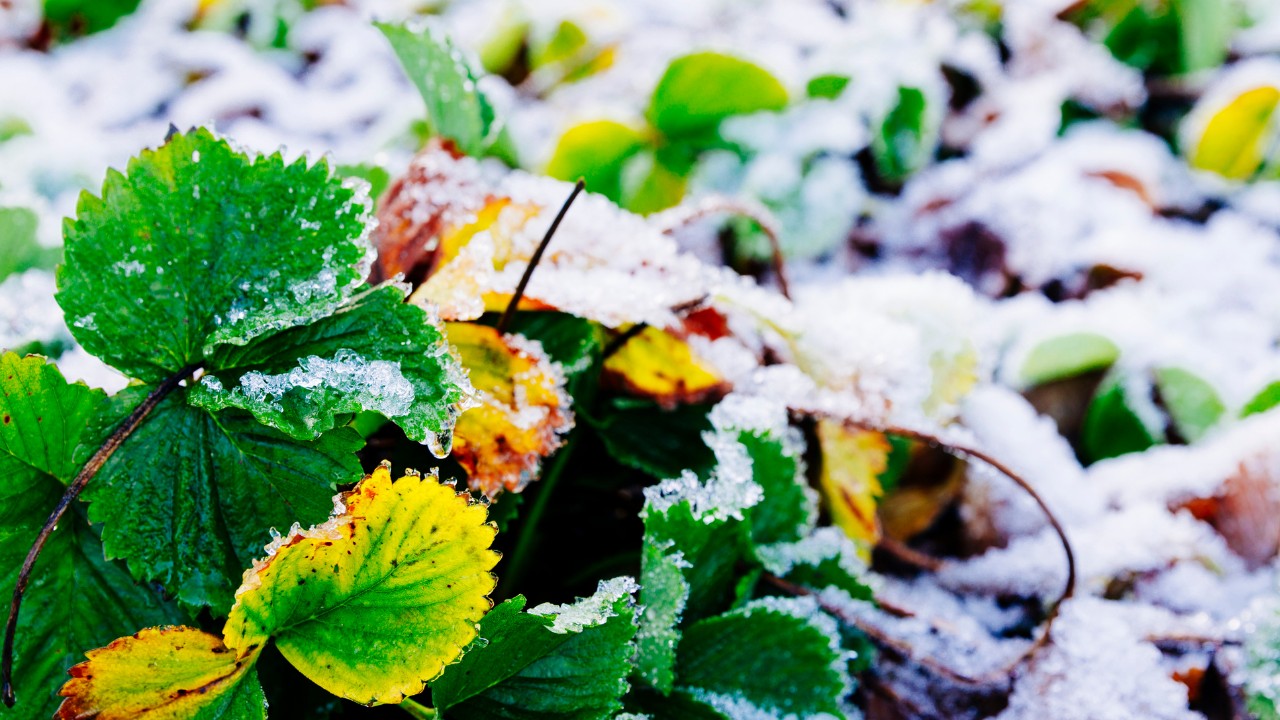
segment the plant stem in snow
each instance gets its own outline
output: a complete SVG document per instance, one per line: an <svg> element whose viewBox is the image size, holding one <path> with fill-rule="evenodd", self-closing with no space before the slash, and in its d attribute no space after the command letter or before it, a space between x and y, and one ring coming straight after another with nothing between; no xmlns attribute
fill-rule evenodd
<svg viewBox="0 0 1280 720"><path fill-rule="evenodd" d="M573 202L586 185L580 178L575 185L570 195L562 206L530 259L517 287L496 326L499 333L505 333L525 291L533 273L540 261L548 245Z"/></svg>

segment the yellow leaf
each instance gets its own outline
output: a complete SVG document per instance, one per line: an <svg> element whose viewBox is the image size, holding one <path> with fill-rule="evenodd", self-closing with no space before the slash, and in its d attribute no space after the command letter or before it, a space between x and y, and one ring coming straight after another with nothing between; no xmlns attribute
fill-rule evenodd
<svg viewBox="0 0 1280 720"><path fill-rule="evenodd" d="M1190 162L1193 167L1214 172L1231 179L1245 180L1253 176L1266 160L1266 154L1277 136L1273 120L1277 106L1280 102L1280 88L1263 86L1250 89L1238 95L1223 107L1215 111L1205 124L1190 156Z"/></svg>
<svg viewBox="0 0 1280 720"><path fill-rule="evenodd" d="M95 718L102 720L236 719L265 718L265 701L253 665L262 648L261 644L248 647L240 654L228 649L217 636L189 627L148 628L132 636L122 638L87 654L88 661L70 668L71 678L59 692L65 698L55 717L61 719Z"/></svg>
<svg viewBox="0 0 1280 720"><path fill-rule="evenodd" d="M646 327L637 335L629 339L615 352L606 359L604 366L606 383L635 395L655 400L659 405L669 408L682 404L699 402L724 393L727 389L727 383L716 371L696 356L686 341L666 331L652 327Z"/></svg>
<svg viewBox="0 0 1280 720"><path fill-rule="evenodd" d="M839 527L867 554L880 538L880 528L876 512L878 499L883 494L879 478L886 468L891 445L883 434L851 427L830 419L821 419L817 421L816 430L822 455L822 467L820 475L820 488L832 516L833 524Z"/></svg>
<svg viewBox="0 0 1280 720"><path fill-rule="evenodd" d="M330 520L307 531L295 529L266 548L269 556L247 571L224 630L226 646L243 651L273 639L282 654L303 674L331 693L365 704L394 703L423 690L476 637L476 623L492 605L487 596L496 583L490 571L500 556L489 548L497 529L486 521L487 508L432 477L406 476L393 483L386 463L340 498L342 505Z"/></svg>
<svg viewBox="0 0 1280 720"><path fill-rule="evenodd" d="M458 419L454 432L453 457L467 470L471 486L491 497L503 490L518 492L537 474L541 460L559 448L565 435L574 424L562 373L546 356L539 345L515 336L502 335L490 327L465 323L450 323L445 327L449 341L458 352L480 399L480 405L466 410Z"/></svg>

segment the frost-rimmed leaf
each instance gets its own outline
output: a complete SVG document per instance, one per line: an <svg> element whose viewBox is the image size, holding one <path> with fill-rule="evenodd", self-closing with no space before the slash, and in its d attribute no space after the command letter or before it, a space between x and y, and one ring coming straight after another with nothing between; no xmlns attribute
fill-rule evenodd
<svg viewBox="0 0 1280 720"><path fill-rule="evenodd" d="M335 427L335 415L374 410L399 425L410 439L428 444L436 455L447 454L455 420L468 400L469 386L456 360L449 354L442 329L425 309L404 302L406 289L393 283L360 293L328 317L238 346L219 347L209 360L218 370L206 375L190 394L192 404L214 411L229 407L247 410L257 419L301 440L310 440Z"/></svg>
<svg viewBox="0 0 1280 720"><path fill-rule="evenodd" d="M853 599L871 601L874 595L873 590L865 581L871 570L860 556L857 547L838 527L823 527L799 541L756 547L756 555L766 571L797 585L818 591L828 588L836 588L846 593Z"/></svg>
<svg viewBox="0 0 1280 720"><path fill-rule="evenodd" d="M108 556L126 558L135 577L161 581L182 603L194 607L209 604L218 615L227 613L232 603L235 580L258 553L264 531L296 522L319 522L329 515L334 484L358 479L362 473L354 453L364 444L351 428L339 428L307 443L255 422L247 413L232 409L214 415L186 403L187 390L180 388L162 401L128 439L126 446L111 456L85 491L91 521L104 523L103 538ZM112 398L114 412L105 413L95 434L101 437L152 388L137 385Z"/></svg>
<svg viewBox="0 0 1280 720"><path fill-rule="evenodd" d="M804 480L803 439L799 432L789 426L787 410L784 405L761 398L732 394L715 406L710 415L711 421L722 441L740 443L751 460L753 480L762 490L763 500L749 510L752 539L756 544L765 544L798 540L815 527L817 516L817 497Z"/></svg>
<svg viewBox="0 0 1280 720"><path fill-rule="evenodd" d="M224 631L227 646L243 652L272 638L285 658L310 679L332 693L365 704L394 703L420 692L476 637L476 622L492 607L488 595L496 583L490 572L499 556L489 548L496 529L486 521L486 507L432 477L405 476L393 483L386 463L341 497L330 520L305 531L296 527L267 547L267 556L246 573Z"/></svg>
<svg viewBox="0 0 1280 720"><path fill-rule="evenodd" d="M217 636L189 627L148 628L88 653L88 660L70 669L71 678L59 693L66 697L56 716L57 720L75 720L92 717L101 720L167 720L178 718L189 720L250 720L266 718L266 701L253 666L260 648L239 654L229 650Z"/></svg>
<svg viewBox="0 0 1280 720"><path fill-rule="evenodd" d="M255 337L331 315L365 278L373 250L367 239L371 210L368 199L335 179L324 161L309 164L305 159L286 164L281 154L253 157L239 152L204 128L174 136L158 149L145 151L130 161L126 174L109 170L100 197L82 193L75 218L64 225L66 262L58 271L58 297L73 335L90 352L131 377L155 383L205 359L220 344L243 344Z"/></svg>
<svg viewBox="0 0 1280 720"><path fill-rule="evenodd" d="M574 423L570 399L565 390L565 377L559 366L550 361L539 343L517 336L503 334L487 326L452 322L447 329L449 342L458 353L477 392L478 405L465 411L456 424L453 455L467 472L471 487L491 497L502 491L519 492L536 476L542 460L558 450Z"/></svg>
<svg viewBox="0 0 1280 720"><path fill-rule="evenodd" d="M843 700L852 688L846 667L847 653L841 648L839 629L834 619L822 612L812 597L798 598L761 598L729 613L694 623L685 629L678 650L677 673L679 692L733 717L811 717L825 714L839 718L844 717Z"/></svg>
<svg viewBox="0 0 1280 720"><path fill-rule="evenodd" d="M97 534L76 513L64 518L51 536L31 578L16 637L14 684L24 711L35 717L49 717L57 707L56 691L65 678L65 671L82 658L82 653L142 626L176 621L178 614L151 589L136 584L124 568L106 560ZM92 415L102 403L103 394L80 383L68 384L57 369L40 357L18 358L14 353L0 354L0 573L0 592L9 597L27 552L76 469L71 454Z"/></svg>
<svg viewBox="0 0 1280 720"><path fill-rule="evenodd" d="M716 370L695 355L686 341L669 332L653 327L645 327L606 359L604 365L606 383L621 388L631 394L651 399L668 409L684 404L700 402L724 393L728 383Z"/></svg>
<svg viewBox="0 0 1280 720"><path fill-rule="evenodd" d="M601 582L595 595L563 606L541 605L523 613L524 596L517 596L494 609L481 621L480 635L487 643L474 648L432 685L433 705L447 718L575 718L582 720L613 717L622 707L621 698L627 691L636 624L634 594L638 588L630 577L623 577Z"/></svg>

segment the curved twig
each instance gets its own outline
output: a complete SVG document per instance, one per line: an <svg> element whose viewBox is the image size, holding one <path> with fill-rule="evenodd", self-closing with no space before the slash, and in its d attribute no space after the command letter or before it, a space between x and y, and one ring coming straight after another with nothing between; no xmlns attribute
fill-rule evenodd
<svg viewBox="0 0 1280 720"><path fill-rule="evenodd" d="M158 404L183 381L192 376L202 365L196 364L184 368L157 386L125 419L107 438L81 469L68 487L46 521L24 560L14 590L7 622L0 666L1 695L5 706L14 707L16 696L12 683L14 642L21 604L36 561L51 534L64 514L88 483Z"/></svg>
<svg viewBox="0 0 1280 720"><path fill-rule="evenodd" d="M534 271L540 262L548 245L573 202L585 187L585 181L579 179L568 197L551 223L528 263L515 291L505 309L496 326L497 331L501 334L505 333L526 289Z"/></svg>
<svg viewBox="0 0 1280 720"><path fill-rule="evenodd" d="M656 220L665 235L699 219L718 214L738 215L754 221L766 236L770 244L773 268L780 293L790 301L791 297L780 239L780 230L778 222L771 212L762 204L750 200L719 195L709 195L691 204L684 204L660 214Z"/></svg>
<svg viewBox="0 0 1280 720"><path fill-rule="evenodd" d="M1063 603L1074 596L1077 583L1077 570L1074 550L1061 523L1040 494L1020 475L1004 463L980 449L948 441L926 432L909 428L844 418L845 423L863 430L891 434L916 440L955 455L961 455L976 459L989 465L1010 479L1033 499L1058 537L1065 553L1067 566L1067 579L1062 593L1049 609L1041 632L1026 650L1007 666L978 677L970 677L927 658L919 658L911 654L911 648L857 618L850 617L838 608L822 605L824 610L856 627L878 644L899 653L931 671L955 681L971 685L997 685L1002 679L1006 681L1012 672L1029 660L1050 641L1053 624ZM807 589L777 578L767 577L772 584L792 594L812 594Z"/></svg>

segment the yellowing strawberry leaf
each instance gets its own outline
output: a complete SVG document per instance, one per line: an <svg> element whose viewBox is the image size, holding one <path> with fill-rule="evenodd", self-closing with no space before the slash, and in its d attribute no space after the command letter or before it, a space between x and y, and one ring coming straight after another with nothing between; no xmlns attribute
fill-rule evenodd
<svg viewBox="0 0 1280 720"><path fill-rule="evenodd" d="M405 289L391 283L359 294L329 316L240 346L220 346L209 359L218 370L205 376L190 392L190 403L211 411L232 407L250 411L255 418L300 440L311 440L336 427L340 415L372 410L397 423L411 440L428 443L437 455L447 454L453 425L463 403L465 382L456 361L445 351L443 332L424 309L404 302Z"/></svg>
<svg viewBox="0 0 1280 720"><path fill-rule="evenodd" d="M263 533L270 527L286 527L294 521L319 522L328 515L335 483L355 480L361 473L355 453L364 443L352 429L342 428L302 443L254 421L248 414L234 410L213 414L187 404L188 390L180 388L164 399L102 468L85 491L91 521L105 523L103 535L108 556L126 558L135 577L160 581L183 603L193 607L209 604L219 616L231 607L234 580L258 553ZM104 436L151 388L142 386L129 389L112 399L113 411L105 415L95 435Z"/></svg>
<svg viewBox="0 0 1280 720"><path fill-rule="evenodd" d="M279 154L255 158L241 153L203 128L174 136L157 150L147 150L129 162L127 175L110 170L99 198L85 192L80 198L76 218L65 225L66 263L58 270L59 300L73 335L90 352L131 377L156 383L203 361L221 344L244 344L259 336L331 315L364 280L372 251L366 239L370 211L367 200L334 179L324 161L309 165L304 159L287 165Z"/></svg>
<svg viewBox="0 0 1280 720"><path fill-rule="evenodd" d="M1280 102L1280 87L1261 86L1246 90L1228 101L1225 105L1211 110L1196 108L1201 113L1210 113L1198 135L1191 138L1188 156L1190 164L1197 169L1210 171L1234 180L1245 180L1254 176L1264 164L1277 135L1275 114Z"/></svg>
<svg viewBox="0 0 1280 720"><path fill-rule="evenodd" d="M844 718L843 702L852 685L845 666L846 652L841 648L839 629L834 619L821 612L813 598L762 598L731 612L694 623L685 629L677 651L677 692L732 717L812 717L824 715Z"/></svg>
<svg viewBox="0 0 1280 720"><path fill-rule="evenodd" d="M443 717L459 720L497 718L570 718L585 720L612 718L622 708L621 697L627 692L635 631L635 582L629 577L601 582L595 595L562 606L542 605L521 613L526 600L521 595L498 606L481 620L479 634L486 641L470 651L431 685L433 703Z"/></svg>
<svg viewBox="0 0 1280 720"><path fill-rule="evenodd" d="M653 400L663 407L670 408L682 404L695 403L725 393L728 384L716 371L695 355L686 341L658 328L645 327L604 361L605 382L635 395Z"/></svg>
<svg viewBox="0 0 1280 720"><path fill-rule="evenodd" d="M65 678L65 671L82 657L84 652L144 625L174 622L178 614L148 587L136 585L125 569L105 559L98 535L75 513L65 516L51 536L33 572L26 594L26 612L20 615L15 644L15 688L25 713L32 717L50 717L57 706L56 691ZM68 385L56 368L40 357L19 358L11 353L0 354L0 574L0 592L10 597L25 556L77 467L71 461L72 451L104 396L80 383Z"/></svg>
<svg viewBox="0 0 1280 720"><path fill-rule="evenodd" d="M659 81L651 98L647 114L654 127L669 137L679 138L705 135L715 130L721 120L732 115L784 108L788 100L786 90L774 76L759 66L740 58L715 52L698 52L675 59L668 67Z"/></svg>
<svg viewBox="0 0 1280 720"><path fill-rule="evenodd" d="M564 435L573 427L573 417L563 375L558 366L550 362L538 343L501 333L490 327L464 323L451 323L447 329L449 342L459 354L477 392L479 405L466 410L458 420L454 440L453 457L467 470L471 487L492 497L502 490L518 493L537 473L542 459L550 455L563 444Z"/></svg>
<svg viewBox="0 0 1280 720"><path fill-rule="evenodd" d="M831 514L833 523L840 528L866 552L880 539L880 526L876 514L877 501L883 492L878 478L886 469L891 448L887 439L880 433L849 427L835 420L819 419L816 425L816 432L822 454L822 466L820 476L820 489Z"/></svg>
<svg viewBox="0 0 1280 720"><path fill-rule="evenodd" d="M244 653L272 638L285 658L310 679L332 693L364 704L393 703L420 692L476 637L476 623L489 609L494 580L490 572L499 556L489 548L496 530L486 522L486 508L431 477L406 476L393 483L385 463L343 497L330 520L305 532L296 528L267 548L268 556L247 572L224 630L226 646Z"/></svg>
<svg viewBox="0 0 1280 720"><path fill-rule="evenodd" d="M217 636L190 627L165 627L146 629L88 653L88 661L71 668L71 678L59 693L67 698L58 710L57 719L97 718L101 720L166 720L180 718L192 720L249 720L266 718L266 701L253 666L261 647L240 654L229 650Z"/></svg>

